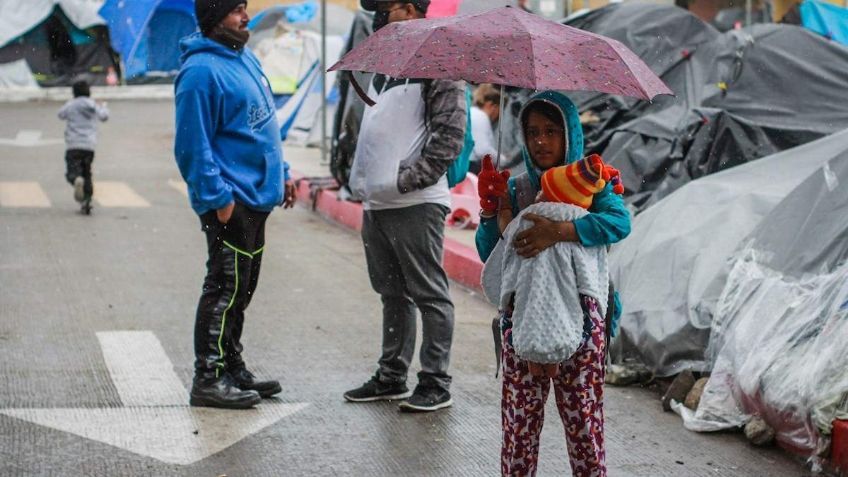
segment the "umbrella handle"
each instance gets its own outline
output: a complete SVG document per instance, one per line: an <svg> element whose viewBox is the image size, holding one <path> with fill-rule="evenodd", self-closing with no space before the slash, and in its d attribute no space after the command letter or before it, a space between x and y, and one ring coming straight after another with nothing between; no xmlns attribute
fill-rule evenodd
<svg viewBox="0 0 848 477"><path fill-rule="evenodd" d="M358 95L362 99L364 103L370 107L374 106L376 104L366 93L362 88L357 81L353 72L349 72L351 84Z"/></svg>
<svg viewBox="0 0 848 477"><path fill-rule="evenodd" d="M503 112L505 99L504 89L504 85L502 84L500 85L499 106L498 138L497 152L495 165L495 169L499 171L499 164L501 156L501 144L504 114Z"/></svg>

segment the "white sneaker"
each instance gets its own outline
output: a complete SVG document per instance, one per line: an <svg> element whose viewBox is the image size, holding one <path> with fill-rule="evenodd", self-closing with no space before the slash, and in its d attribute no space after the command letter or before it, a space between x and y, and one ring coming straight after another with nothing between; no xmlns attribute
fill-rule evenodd
<svg viewBox="0 0 848 477"><path fill-rule="evenodd" d="M73 185L74 189L74 198L77 202L81 202L85 199L84 188L84 177L79 176L74 179Z"/></svg>

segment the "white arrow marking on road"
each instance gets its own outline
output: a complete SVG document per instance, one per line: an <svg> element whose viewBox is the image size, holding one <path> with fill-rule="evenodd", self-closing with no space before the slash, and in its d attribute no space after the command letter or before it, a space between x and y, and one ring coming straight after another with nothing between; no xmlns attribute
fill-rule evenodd
<svg viewBox="0 0 848 477"><path fill-rule="evenodd" d="M194 408L187 406L188 395L157 338L151 331L97 332L110 375L123 403L123 408L0 409L1 414L84 437L171 464L188 465L221 451L276 422L305 408L307 403L284 403L266 400L253 410L224 410L205 408Z"/></svg>
<svg viewBox="0 0 848 477"><path fill-rule="evenodd" d="M0 145L23 147L33 147L54 145L63 143L63 140L59 139L42 139L42 131L38 130L20 130L14 139L0 138Z"/></svg>

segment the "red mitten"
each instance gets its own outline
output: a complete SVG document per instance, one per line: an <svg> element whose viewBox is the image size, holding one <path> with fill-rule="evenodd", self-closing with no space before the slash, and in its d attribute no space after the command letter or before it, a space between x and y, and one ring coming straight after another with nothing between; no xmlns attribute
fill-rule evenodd
<svg viewBox="0 0 848 477"><path fill-rule="evenodd" d="M620 195L624 193L624 187L621 180L620 173L617 169L603 162L601 157L597 154L593 154L587 158L590 164L599 172L600 176L604 181L613 185L613 192Z"/></svg>
<svg viewBox="0 0 848 477"><path fill-rule="evenodd" d="M615 168L606 164L605 168L609 173L610 177L609 182L611 182L613 186L613 192L617 194L622 195L625 190L621 178L620 172Z"/></svg>
<svg viewBox="0 0 848 477"><path fill-rule="evenodd" d="M478 194L480 198L480 204L482 211L491 214L496 212L498 208L498 200L503 199L508 197L508 180L510 176L510 172L506 170L498 172L493 165L491 155L486 155L483 159L481 170L478 176Z"/></svg>

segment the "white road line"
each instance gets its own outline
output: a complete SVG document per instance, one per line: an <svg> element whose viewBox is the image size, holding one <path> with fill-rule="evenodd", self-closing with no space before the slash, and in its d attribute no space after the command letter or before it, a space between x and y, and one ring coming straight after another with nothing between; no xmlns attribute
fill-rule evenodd
<svg viewBox="0 0 848 477"><path fill-rule="evenodd" d="M181 180L169 179L168 182L169 186L178 191L184 196L186 197L188 196L187 185L185 182Z"/></svg>
<svg viewBox="0 0 848 477"><path fill-rule="evenodd" d="M62 144L64 141L60 139L42 139L42 130L20 130L14 139L0 138L0 145L6 146L27 147L34 147L55 145Z"/></svg>
<svg viewBox="0 0 848 477"><path fill-rule="evenodd" d="M187 394L182 383L176 374L170 361L159 341L151 331L113 331L111 332L98 332L97 337L100 342L105 362L124 406L165 406L186 404Z"/></svg>
<svg viewBox="0 0 848 477"><path fill-rule="evenodd" d="M37 182L0 182L0 206L5 207L30 207L45 208L51 206L50 200Z"/></svg>
<svg viewBox="0 0 848 477"><path fill-rule="evenodd" d="M132 208L137 208L150 207L150 203L138 194L124 182L110 181L94 181L94 198L101 207L112 207L119 208L123 207Z"/></svg>

